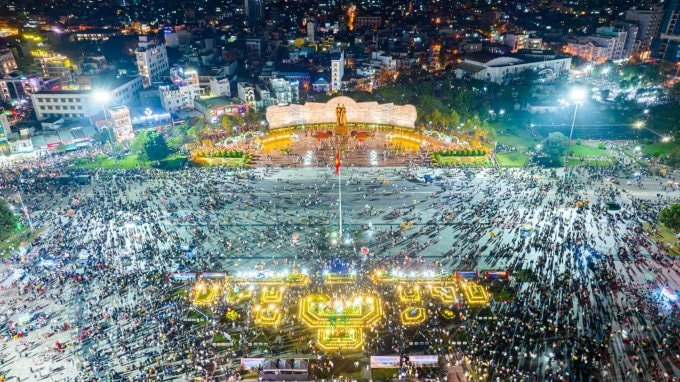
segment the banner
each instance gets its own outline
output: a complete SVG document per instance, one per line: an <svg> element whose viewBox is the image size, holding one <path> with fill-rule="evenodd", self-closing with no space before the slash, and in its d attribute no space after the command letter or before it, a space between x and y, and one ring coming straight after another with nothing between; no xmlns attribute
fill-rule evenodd
<svg viewBox="0 0 680 382"><path fill-rule="evenodd" d="M439 362L438 361L438 355L410 355L409 358L410 363L414 365L413 366L422 368L429 367L438 367Z"/></svg>
<svg viewBox="0 0 680 382"><path fill-rule="evenodd" d="M459 271L455 272L456 280L467 279L473 279L477 278L478 274L476 271Z"/></svg>
<svg viewBox="0 0 680 382"><path fill-rule="evenodd" d="M486 271L485 274L485 279L488 280L509 280L509 275L507 271Z"/></svg>
<svg viewBox="0 0 680 382"><path fill-rule="evenodd" d="M240 365L244 370L249 371L257 370L262 367L263 367L265 360L265 358L241 358L241 362Z"/></svg>
<svg viewBox="0 0 680 382"><path fill-rule="evenodd" d="M226 273L205 272L204 272L202 275L205 279L211 279L213 280L218 279L222 279L226 277Z"/></svg>
<svg viewBox="0 0 680 382"><path fill-rule="evenodd" d="M400 356L370 356L370 367L375 369L380 368L400 368Z"/></svg>
<svg viewBox="0 0 680 382"><path fill-rule="evenodd" d="M178 281L192 281L196 279L196 274L194 273L173 273L172 276L173 280Z"/></svg>

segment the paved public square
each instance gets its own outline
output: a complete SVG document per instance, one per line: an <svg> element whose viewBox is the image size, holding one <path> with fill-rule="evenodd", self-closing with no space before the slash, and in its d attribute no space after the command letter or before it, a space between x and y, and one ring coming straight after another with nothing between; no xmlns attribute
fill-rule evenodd
<svg viewBox="0 0 680 382"><path fill-rule="evenodd" d="M676 179L644 176L640 184L608 174L578 170L565 177L561 170L449 170L342 167L342 237L339 233L338 179L330 167L237 171L218 169L104 171L93 172L90 185L59 185L40 172L24 177L22 193L34 225L43 231L24 257L7 259L0 266L0 302L4 316L0 371L9 381L120 380L236 380L240 357L309 358L317 361L323 378L371 379L368 356L394 354L441 354L441 374L426 377L443 378L464 366L468 380L585 381L668 381L680 379L680 332L676 291L680 289L680 262L661 251L639 227L670 201L680 198ZM510 281L500 283L513 294L506 302L493 299L487 309L452 305L456 318L446 322L439 319L442 307L430 307L432 317L415 329L403 327L395 318L397 302L387 301L384 319L367 333L362 350L348 354L321 351L291 314L302 292L286 296L283 324L274 330L258 328L250 318L229 324L217 318L204 327L184 320L194 308L184 292L190 285L172 280L172 273L203 272L286 272L303 269L314 279L339 263L357 274L356 285L341 288L338 293L375 290L368 276L377 269L398 269L403 272L510 271ZM229 331L251 339L224 351L209 345L216 331ZM251 341L262 333L273 340L266 346L254 346ZM622 209L610 212L604 206L613 201ZM410 344L423 338L427 344L418 348ZM433 183L423 181L424 174L432 175Z"/></svg>

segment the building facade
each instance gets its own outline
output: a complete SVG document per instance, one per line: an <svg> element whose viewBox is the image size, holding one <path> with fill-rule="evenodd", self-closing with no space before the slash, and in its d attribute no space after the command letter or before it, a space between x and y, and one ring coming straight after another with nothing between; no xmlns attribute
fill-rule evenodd
<svg viewBox="0 0 680 382"><path fill-rule="evenodd" d="M13 72L0 78L0 98L6 102L12 101L29 100L31 99L31 94L41 90L41 80L39 77L31 76L25 76L17 72Z"/></svg>
<svg viewBox="0 0 680 382"><path fill-rule="evenodd" d="M665 3L663 16L660 27L660 32L658 37L654 42L652 48L652 53L655 58L676 62L680 61L680 23L677 22L680 15L680 0L670 0Z"/></svg>
<svg viewBox="0 0 680 382"><path fill-rule="evenodd" d="M165 111L171 112L175 112L194 108L194 100L200 97L201 92L198 75L195 70L184 70L181 68L174 68L170 70L171 85L165 85L159 86L159 93L162 105Z"/></svg>
<svg viewBox="0 0 680 382"><path fill-rule="evenodd" d="M7 48L2 48L0 51L0 76L6 75L16 70L18 67L14 58L14 56L11 50Z"/></svg>
<svg viewBox="0 0 680 382"><path fill-rule="evenodd" d="M522 72L526 70L535 70L542 78L551 79L569 71L571 64L571 58L558 56L554 54L547 54L543 51L529 51L522 54L503 56L480 54L472 55L463 58L456 71L457 78L469 77L481 80L502 84L510 82Z"/></svg>
<svg viewBox="0 0 680 382"><path fill-rule="evenodd" d="M164 77L168 76L169 68L167 53L165 46L166 45L149 42L146 36L140 36L138 48L136 50L136 62L143 85L146 88L155 82L161 81Z"/></svg>
<svg viewBox="0 0 680 382"><path fill-rule="evenodd" d="M339 52L341 53L335 54L331 60L331 91L336 91L341 90L342 85L342 81L344 74L344 51Z"/></svg>
<svg viewBox="0 0 680 382"><path fill-rule="evenodd" d="M126 106L116 106L118 107L107 108L109 125L115 135L117 142L124 142L134 140L134 133L129 108Z"/></svg>
<svg viewBox="0 0 680 382"><path fill-rule="evenodd" d="M638 58L644 60L649 58L652 44L653 41L660 29L661 23L663 16L663 10L660 8L653 8L649 9L633 9L626 11L625 20L636 23L638 26L638 31L636 39L638 41L636 54Z"/></svg>
<svg viewBox="0 0 680 382"><path fill-rule="evenodd" d="M101 113L104 107L111 107L130 104L136 100L142 87L141 82L143 81L138 77L121 79L116 83L112 84L107 88L102 88L95 90L77 90L39 91L31 95L34 109L38 120L42 120L54 117L63 118L67 120L74 120L89 117ZM102 99L100 93L107 93L106 99Z"/></svg>

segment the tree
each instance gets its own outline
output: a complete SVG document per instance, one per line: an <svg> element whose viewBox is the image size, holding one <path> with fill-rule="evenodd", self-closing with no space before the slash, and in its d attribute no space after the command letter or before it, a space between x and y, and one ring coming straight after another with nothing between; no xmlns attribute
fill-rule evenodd
<svg viewBox="0 0 680 382"><path fill-rule="evenodd" d="M145 131L147 137L144 143L144 152L150 160L159 160L165 158L170 152L167 145L165 139L162 134L157 131L153 130Z"/></svg>
<svg viewBox="0 0 680 382"><path fill-rule="evenodd" d="M542 150L551 162L561 163L561 158L567 146L568 139L564 134L557 132L553 132L548 135L548 138L545 139Z"/></svg>
<svg viewBox="0 0 680 382"><path fill-rule="evenodd" d="M232 122L229 115L225 114L221 116L220 123L221 127L227 131L230 131L232 127Z"/></svg>
<svg viewBox="0 0 680 382"><path fill-rule="evenodd" d="M144 153L144 149L147 138L147 136L146 131L141 132L135 136L134 140L131 142L130 147L130 151L137 154L142 154Z"/></svg>
<svg viewBox="0 0 680 382"><path fill-rule="evenodd" d="M677 232L680 231L680 203L676 203L663 209L659 215L659 222L671 229Z"/></svg>
<svg viewBox="0 0 680 382"><path fill-rule="evenodd" d="M6 203L2 202L4 203L0 203L0 241L3 241L12 235L16 231L17 227L18 220L16 216Z"/></svg>

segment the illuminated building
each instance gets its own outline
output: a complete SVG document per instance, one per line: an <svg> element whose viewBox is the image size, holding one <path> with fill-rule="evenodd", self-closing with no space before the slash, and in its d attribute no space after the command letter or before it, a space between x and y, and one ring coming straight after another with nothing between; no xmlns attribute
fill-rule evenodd
<svg viewBox="0 0 680 382"><path fill-rule="evenodd" d="M141 89L141 78L137 77L128 78L101 79L99 84L94 84L91 89L50 91L44 90L33 93L31 97L38 121L53 117L59 117L69 120L84 118L101 113L103 106L110 107L130 104L135 101ZM109 99L104 106L95 94L99 92L105 92L109 94Z"/></svg>
<svg viewBox="0 0 680 382"><path fill-rule="evenodd" d="M660 27L658 39L653 42L652 53L655 57L674 62L678 62L680 59L680 24L677 19L680 17L680 0L670 0L665 3L663 16Z"/></svg>
<svg viewBox="0 0 680 382"><path fill-rule="evenodd" d="M74 80L72 68L72 64L69 58L60 54L39 49L31 52L34 58L34 62L43 77L48 78L58 78L62 86L72 83Z"/></svg>
<svg viewBox="0 0 680 382"><path fill-rule="evenodd" d="M637 54L640 59L648 59L650 52L653 39L659 31L663 15L663 11L659 8L654 8L650 9L633 9L626 11L625 20L633 22L638 25L638 32L636 37L637 43Z"/></svg>
<svg viewBox="0 0 680 382"><path fill-rule="evenodd" d="M41 88L41 80L39 77L31 76L25 76L17 72L13 72L0 78L0 99L6 102L14 100L17 101L24 99L29 100L31 94L40 90Z"/></svg>
<svg viewBox="0 0 680 382"><path fill-rule="evenodd" d="M168 85L159 86L159 91L162 105L165 111L174 112L181 110L190 109L194 109L194 100L200 97L200 88L198 75L195 70L184 70L181 68L173 68L170 72L170 76L172 84Z"/></svg>
<svg viewBox="0 0 680 382"><path fill-rule="evenodd" d="M115 106L117 107L107 108L110 124L116 137L117 142L131 141L134 137L134 134L129 110L127 106Z"/></svg>
<svg viewBox="0 0 680 382"><path fill-rule="evenodd" d="M339 53L334 54L331 60L331 91L341 90L342 84L342 79L344 75L344 51L340 51Z"/></svg>
<svg viewBox="0 0 680 382"><path fill-rule="evenodd" d="M5 48L0 50L0 75L4 76L12 72L17 69L17 65L12 52L10 49Z"/></svg>
<svg viewBox="0 0 680 382"><path fill-rule="evenodd" d="M168 73L169 68L167 52L164 44L156 44L149 42L146 36L139 36L139 45L135 52L137 65L139 73L143 80L143 85L145 89L155 82L161 81Z"/></svg>

